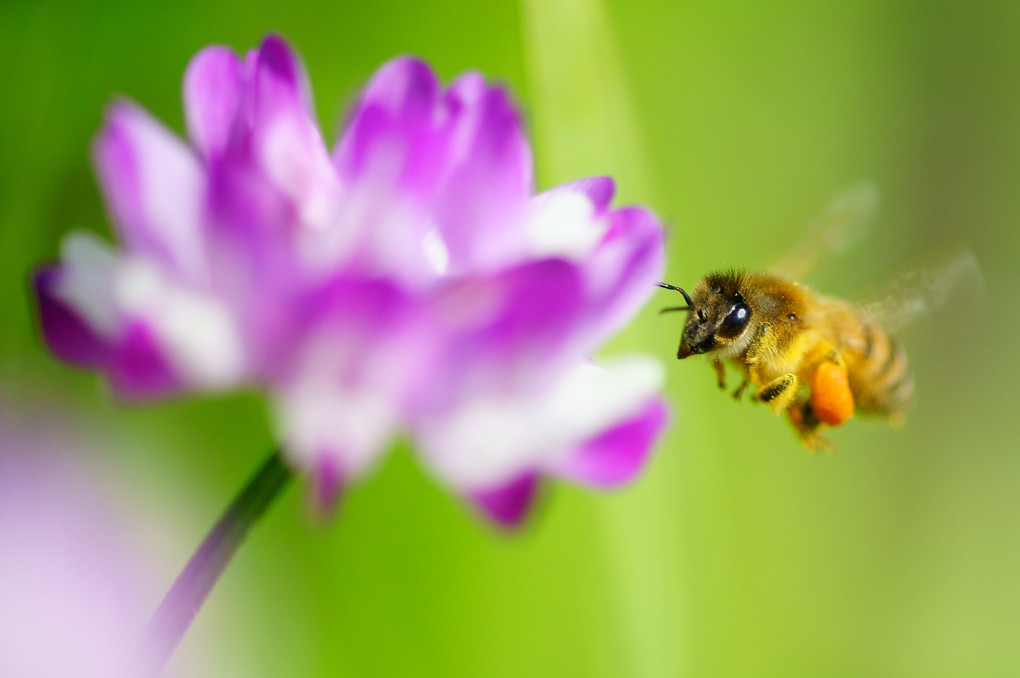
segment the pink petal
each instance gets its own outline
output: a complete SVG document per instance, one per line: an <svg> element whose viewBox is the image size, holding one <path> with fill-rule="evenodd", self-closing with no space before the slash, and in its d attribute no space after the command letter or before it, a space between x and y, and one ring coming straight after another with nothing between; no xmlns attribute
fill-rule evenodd
<svg viewBox="0 0 1020 678"><path fill-rule="evenodd" d="M51 265L42 268L37 272L34 281L39 307L39 320L43 337L50 350L60 359L79 366L93 368L101 368L108 363L110 349L108 345L78 313L55 294L61 273L60 265Z"/></svg>
<svg viewBox="0 0 1020 678"><path fill-rule="evenodd" d="M149 397L166 395L178 391L182 386L150 329L143 322L133 322L117 330L116 337L106 338L96 331L77 310L55 294L61 271L59 267L47 267L38 272L35 282L39 303L39 317L43 336L48 346L60 359L82 367L101 370L107 374L115 391L126 397Z"/></svg>
<svg viewBox="0 0 1020 678"><path fill-rule="evenodd" d="M512 257L523 241L520 228L532 187L532 158L519 115L509 95L501 87L483 88L477 75L466 75L452 85L446 99L451 115L450 166L449 175L435 208L436 220L450 255L450 272L472 272L485 270Z"/></svg>
<svg viewBox="0 0 1020 678"><path fill-rule="evenodd" d="M265 356L274 352L281 336L290 333L289 320L294 311L295 297L302 291L306 274L296 256L294 234L290 226L293 216L289 199L279 191L269 179L254 171L240 158L228 157L209 163L210 200L207 206L209 217L207 244L210 261L217 263L209 272L209 288L218 296L226 300L246 331L245 337L253 356Z"/></svg>
<svg viewBox="0 0 1020 678"><path fill-rule="evenodd" d="M668 422L668 411L661 399L655 398L648 403L636 417L617 425L583 444L578 450L555 469L557 474L581 483L601 487L614 487L630 481L642 470L653 448L655 441Z"/></svg>
<svg viewBox="0 0 1020 678"><path fill-rule="evenodd" d="M254 63L254 75L250 95L252 99L252 149L259 171L271 180L277 189L292 201L294 228L322 229L331 224L335 216L340 187L317 124L304 68L296 55L281 38L271 35L265 39ZM282 223L277 227L285 230L290 224Z"/></svg>
<svg viewBox="0 0 1020 678"><path fill-rule="evenodd" d="M589 338L594 348L629 322L654 291L654 284L661 276L665 262L663 230L656 216L644 208L630 207L610 212L610 227L603 240L584 265L589 297L588 306L592 317Z"/></svg>
<svg viewBox="0 0 1020 678"><path fill-rule="evenodd" d="M519 253L521 234L515 228L525 208L532 181L532 156L510 97L501 88L489 88L477 73L462 77L443 95L436 77L424 62L402 57L384 66L369 84L333 157L344 184L355 187L355 195L363 196L370 208L359 227L371 243L372 258L382 259L395 243L413 243L418 250L408 250L405 259L423 256L419 245L429 234L426 230L435 227L444 249L443 275L491 270L496 263L511 260Z"/></svg>
<svg viewBox="0 0 1020 678"><path fill-rule="evenodd" d="M344 380L355 379L352 375L373 366L376 361L381 365L393 365L402 359L428 356L428 338L420 334L425 331L423 303L403 290L392 281L381 279L369 279L341 274L296 298L294 311L289 319L292 340L296 343L286 349L287 354L294 354L303 342L311 342L323 337L336 347L320 366L344 370L348 373ZM351 357L356 359L343 361L340 357Z"/></svg>
<svg viewBox="0 0 1020 678"><path fill-rule="evenodd" d="M350 182L367 170L375 154L395 154L402 167L399 173L402 185L413 185L421 181L431 187L438 178L442 157L439 153L442 144L438 116L439 81L426 63L416 59L401 56L380 68L366 88L334 153L334 162L344 180ZM426 188L417 192L426 194L430 191Z"/></svg>
<svg viewBox="0 0 1020 678"><path fill-rule="evenodd" d="M236 55L226 47L213 46L202 50L193 58L186 71L183 92L187 124L190 136L196 146L206 158L223 153L239 123L243 79L242 66Z"/></svg>
<svg viewBox="0 0 1020 678"><path fill-rule="evenodd" d="M289 320L293 332L290 343L281 343L273 376L277 416L285 449L296 465L314 472L323 468L349 482L362 476L378 459L405 417L405 404L411 389L430 365L431 340L420 303L386 280L340 278L298 300L297 311Z"/></svg>
<svg viewBox="0 0 1020 678"><path fill-rule="evenodd" d="M550 259L525 264L494 276L463 279L436 296L433 309L438 335L445 337L443 352L435 369L443 377L418 398L426 410L442 409L469 396L464 390L504 392L532 388L556 377L553 369L571 349L584 301L579 274L575 267L562 260Z"/></svg>
<svg viewBox="0 0 1020 678"><path fill-rule="evenodd" d="M194 154L158 122L141 110L126 102L113 104L109 111L106 124L95 144L94 155L100 181L115 224L128 250L157 260L188 279L200 280L204 264L200 226L204 191L202 171Z"/></svg>
<svg viewBox="0 0 1020 678"><path fill-rule="evenodd" d="M590 200L596 214L602 214L608 209L615 194L615 182L610 176L598 176L575 181L552 188L532 198L532 202L548 199L562 192L572 192L584 194Z"/></svg>
<svg viewBox="0 0 1020 678"><path fill-rule="evenodd" d="M661 366L653 360L631 358L604 369L582 363L563 375L559 369L557 383L523 391L462 389L460 400L444 410L419 410L411 426L422 457L434 475L454 488L499 488L525 472L550 473L575 478L582 482L610 484L621 482L635 473L647 455L655 433L662 429L665 413L657 394L662 380ZM437 379L436 390L446 381Z"/></svg>
<svg viewBox="0 0 1020 678"><path fill-rule="evenodd" d="M536 496L538 485L538 476L534 473L525 473L508 483L499 487L471 492L469 496L473 503L491 519L502 527L510 528L518 526L526 516Z"/></svg>
<svg viewBox="0 0 1020 678"><path fill-rule="evenodd" d="M144 322L136 321L127 325L118 341L112 346L106 367L114 390L122 396L131 397L157 397L174 393L182 389L184 385L171 367L164 348L159 343L153 330Z"/></svg>
<svg viewBox="0 0 1020 678"><path fill-rule="evenodd" d="M440 105L438 80L425 63L404 57L389 62L377 72L354 109L350 121L333 154L333 162L345 191L346 210L340 217L348 234L350 258L369 274L399 277L416 286L429 282L440 273L441 265L429 257L422 244L428 237L437 238L427 212L445 175L447 136Z"/></svg>
<svg viewBox="0 0 1020 678"><path fill-rule="evenodd" d="M255 113L257 117L299 113L303 116L311 116L313 112L310 89L305 70L299 58L285 41L281 37L271 34L265 38L259 49L255 69L254 95Z"/></svg>
<svg viewBox="0 0 1020 678"><path fill-rule="evenodd" d="M237 384L245 367L246 355L233 314L219 299L183 284L149 261L128 255L120 255L94 237L76 232L63 241L63 263L40 272L36 282L44 337L58 355L74 363L104 371L118 392L127 395L152 396L173 392L185 386L196 388L220 388Z"/></svg>
<svg viewBox="0 0 1020 678"><path fill-rule="evenodd" d="M322 517L327 517L335 513L338 504L345 486L345 478L338 460L339 455L328 453L323 453L312 470L312 509L315 514Z"/></svg>
<svg viewBox="0 0 1020 678"><path fill-rule="evenodd" d="M600 176L579 180L566 185L564 188L575 190L585 193L591 200L593 205L598 213L605 211L609 206L615 193L615 182L610 176Z"/></svg>

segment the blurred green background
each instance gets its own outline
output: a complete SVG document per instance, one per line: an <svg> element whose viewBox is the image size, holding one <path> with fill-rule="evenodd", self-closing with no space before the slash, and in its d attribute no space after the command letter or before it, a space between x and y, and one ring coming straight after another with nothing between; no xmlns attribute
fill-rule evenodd
<svg viewBox="0 0 1020 678"><path fill-rule="evenodd" d="M286 35L306 60L326 137L333 140L346 103L379 64L399 52L423 55L448 79L469 68L509 84L522 102L533 134L541 188L593 173L615 174L622 199L650 204L670 226L668 281L689 286L711 268L764 265L790 247L834 194L861 179L872 179L884 196L876 227L864 247L821 273L816 282L829 293L850 293L908 256L935 248L967 244L982 262L988 299L962 295L902 335L918 375L918 405L902 431L858 421L833 434L838 452L816 458L803 453L782 420L718 393L707 364L673 361L682 318L654 313L673 299L661 295L606 351L658 353L666 363L675 422L643 478L625 490L605 496L563 485L550 488L532 522L518 535L497 534L425 476L406 449L397 449L370 480L350 491L336 520L326 526L307 519L302 488L294 488L255 532L201 613L172 665L178 675L219 676L954 676L1020 676L1020 465L1016 428L1020 287L1016 273L1020 211L1020 3L894 2L460 2L286 3L183 0L160 6L128 1L45 3L3 0L0 9L0 389L21 413L57 408L115 443L95 458L156 569L152 608L221 509L272 444L263 405L254 394L131 407L112 403L97 377L61 366L40 347L26 290L30 267L55 255L61 236L74 226L110 233L89 163L89 147L111 95L126 94L181 131L180 81L189 56L211 42L249 50L270 30Z"/></svg>

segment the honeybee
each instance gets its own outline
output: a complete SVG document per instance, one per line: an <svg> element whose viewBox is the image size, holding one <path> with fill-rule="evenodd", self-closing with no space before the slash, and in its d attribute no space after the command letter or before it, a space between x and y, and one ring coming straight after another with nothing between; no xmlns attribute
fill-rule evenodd
<svg viewBox="0 0 1020 678"><path fill-rule="evenodd" d="M882 318L888 318L899 326L936 306L963 273L979 274L973 254L966 252L947 257L920 273L913 271L900 276L881 302L866 306L823 295L783 275L770 272L725 271L708 274L689 293L680 287L660 282L658 286L679 292L687 305L662 310L689 312L679 343L678 360L704 353L711 361L720 389L726 389L725 362L736 366L743 379L732 395L738 400L753 384L753 397L781 416L785 412L803 444L811 451L832 450L832 445L822 434L826 427L840 426L858 412L882 417L895 426L902 425L913 400L915 384L905 350ZM806 270L805 260L817 260L823 250L840 250L848 240L847 233L863 224L874 209L878 194L868 185L847 192L830 206L828 227L820 228L781 266L780 271Z"/></svg>

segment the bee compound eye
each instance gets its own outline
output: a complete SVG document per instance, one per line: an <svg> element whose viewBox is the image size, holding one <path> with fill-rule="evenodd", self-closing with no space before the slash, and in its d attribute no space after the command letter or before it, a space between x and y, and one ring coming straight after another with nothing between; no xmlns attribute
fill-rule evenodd
<svg viewBox="0 0 1020 678"><path fill-rule="evenodd" d="M717 333L720 337L727 338L733 338L740 334L746 327L751 317L751 309L744 303L739 303L733 306L721 324Z"/></svg>

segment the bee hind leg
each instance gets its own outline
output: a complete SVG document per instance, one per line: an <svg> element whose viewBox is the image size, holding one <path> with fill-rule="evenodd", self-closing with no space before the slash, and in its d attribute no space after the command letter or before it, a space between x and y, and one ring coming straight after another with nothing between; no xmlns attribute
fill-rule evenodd
<svg viewBox="0 0 1020 678"><path fill-rule="evenodd" d="M824 452L829 453L834 452L835 446L831 441L821 435L821 431L825 429L825 424L818 417L814 411L810 401L792 404L787 410L790 421L805 448L812 453Z"/></svg>
<svg viewBox="0 0 1020 678"><path fill-rule="evenodd" d="M855 408L854 396L849 385L847 368L842 358L837 352L833 351L832 355L818 365L812 377L810 403L815 417L829 426L838 426L853 416Z"/></svg>

